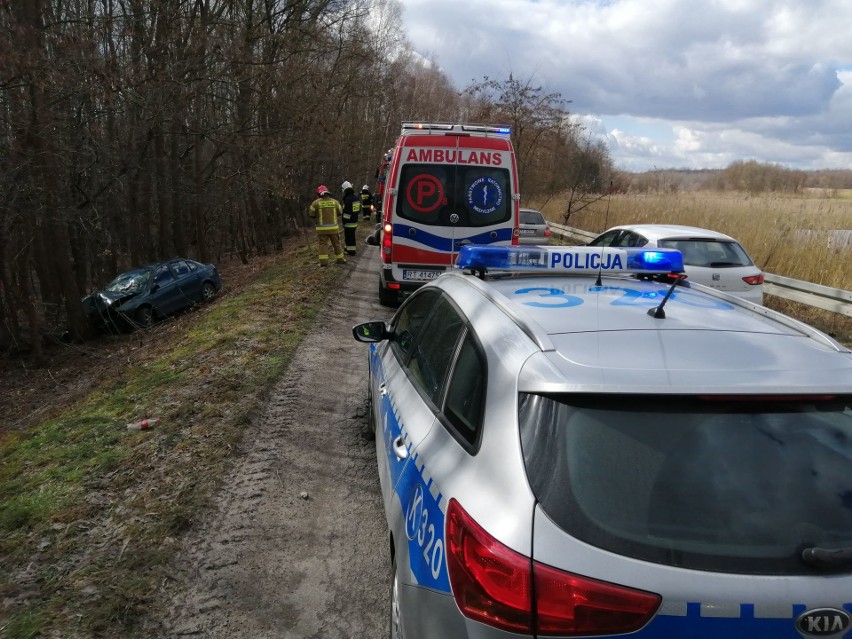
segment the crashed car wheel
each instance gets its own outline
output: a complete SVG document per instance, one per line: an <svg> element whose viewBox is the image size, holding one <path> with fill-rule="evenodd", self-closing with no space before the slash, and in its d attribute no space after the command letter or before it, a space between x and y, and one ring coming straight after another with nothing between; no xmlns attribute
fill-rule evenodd
<svg viewBox="0 0 852 639"><path fill-rule="evenodd" d="M215 287L209 282L205 282L201 288L201 296L202 302L206 303L212 300L216 293Z"/></svg>
<svg viewBox="0 0 852 639"><path fill-rule="evenodd" d="M141 307L136 312L134 316L134 320L137 326L143 328L150 328L153 324L153 315L151 307Z"/></svg>

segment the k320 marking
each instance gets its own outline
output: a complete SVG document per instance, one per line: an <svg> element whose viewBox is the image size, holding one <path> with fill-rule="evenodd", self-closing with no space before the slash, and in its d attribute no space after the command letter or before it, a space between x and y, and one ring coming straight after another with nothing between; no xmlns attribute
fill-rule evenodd
<svg viewBox="0 0 852 639"><path fill-rule="evenodd" d="M443 537L443 514L436 504L430 509L427 499L432 502L431 494L425 491L421 482L415 488L406 510L406 535L409 541L409 550L411 567L420 584L445 589L441 587L447 580L445 568L445 553Z"/></svg>

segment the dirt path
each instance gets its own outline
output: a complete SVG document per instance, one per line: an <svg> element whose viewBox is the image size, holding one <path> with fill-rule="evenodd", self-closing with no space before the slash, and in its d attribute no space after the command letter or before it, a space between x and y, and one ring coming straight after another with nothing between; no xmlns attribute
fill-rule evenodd
<svg viewBox="0 0 852 639"><path fill-rule="evenodd" d="M210 512L206 513L184 540L170 580L163 585L162 606L151 610L149 636L245 639L355 639L387 636L389 573L386 524L379 494L373 441L366 435L366 346L352 340L351 326L360 321L391 316L389 310L377 305L378 252L375 247L361 246L359 256L349 261L350 278L296 355L286 377L277 384L264 411L247 430L245 440Z"/></svg>

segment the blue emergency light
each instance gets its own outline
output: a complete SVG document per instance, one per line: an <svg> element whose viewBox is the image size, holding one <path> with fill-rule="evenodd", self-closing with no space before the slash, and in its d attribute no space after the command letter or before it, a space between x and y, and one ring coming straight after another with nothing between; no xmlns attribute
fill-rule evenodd
<svg viewBox="0 0 852 639"><path fill-rule="evenodd" d="M456 264L457 268L511 271L527 271L531 270L556 274L589 274L608 273L631 274L662 274L683 272L683 259L680 250L670 249L618 248L606 247L573 247L507 246L468 245L461 248Z"/></svg>

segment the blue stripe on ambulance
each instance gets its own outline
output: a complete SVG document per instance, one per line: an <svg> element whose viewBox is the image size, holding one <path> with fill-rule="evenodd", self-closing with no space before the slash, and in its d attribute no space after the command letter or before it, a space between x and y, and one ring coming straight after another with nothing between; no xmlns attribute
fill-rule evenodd
<svg viewBox="0 0 852 639"><path fill-rule="evenodd" d="M446 237L425 231L421 228L399 223L395 223L394 228L394 236L403 237L410 241L418 243L436 251L450 252L454 251L453 242L456 242L455 251L459 248L458 243L465 241L476 244L488 244L501 241L510 242L512 238L512 229L504 227L472 235L458 235L454 237ZM411 229L415 231L414 235L410 234ZM492 237L493 233L497 237Z"/></svg>
<svg viewBox="0 0 852 639"><path fill-rule="evenodd" d="M674 604L665 601L659 613L642 630L622 636L638 639L650 639L666 637L680 637L688 639L756 639L760 638L775 639L802 639L795 627L796 618L808 609L805 605L795 605L764 610L753 604L744 603L737 606L716 606L698 603L688 603ZM852 613L852 603L848 603L843 606L847 611Z"/></svg>
<svg viewBox="0 0 852 639"><path fill-rule="evenodd" d="M411 455L411 442L390 393L386 393L381 399L381 433L376 434L384 438L391 484L400 502L405 519L410 568L418 584L441 592L450 592L444 541L444 530L446 502L421 459L415 451L407 463L398 459L393 451L393 441L401 434ZM374 348L372 354L374 374L380 379L384 379L379 359Z"/></svg>

